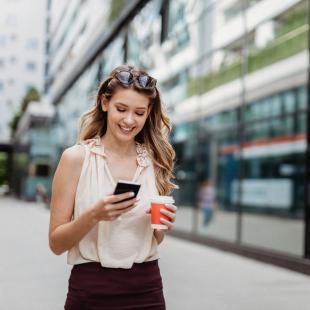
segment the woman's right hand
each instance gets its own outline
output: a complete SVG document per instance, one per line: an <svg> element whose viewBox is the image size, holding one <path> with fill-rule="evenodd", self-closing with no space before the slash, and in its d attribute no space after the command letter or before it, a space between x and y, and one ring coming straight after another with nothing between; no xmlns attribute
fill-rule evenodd
<svg viewBox="0 0 310 310"><path fill-rule="evenodd" d="M139 198L133 197L135 193L129 192L131 193L124 193L116 195L109 195L104 198L97 201L94 206L94 210L97 221L112 221L116 219L121 215L129 211L138 205ZM123 201L121 200L132 198L129 200Z"/></svg>

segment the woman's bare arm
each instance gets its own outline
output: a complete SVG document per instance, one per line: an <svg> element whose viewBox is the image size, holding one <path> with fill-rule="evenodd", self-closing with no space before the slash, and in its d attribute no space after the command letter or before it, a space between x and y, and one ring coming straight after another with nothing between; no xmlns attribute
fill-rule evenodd
<svg viewBox="0 0 310 310"><path fill-rule="evenodd" d="M49 242L51 250L58 255L70 249L80 241L99 221L104 220L109 221L114 220L119 216L135 207L137 203L137 199L133 198L124 202L118 202L124 199L132 197L130 193L126 193L118 195L111 195L98 200L93 206L89 206L89 208L76 219L72 220L74 208L76 190L82 167L85 155L85 151L82 146L76 145L66 149L62 155L54 176L52 188L51 211L49 233Z"/></svg>
<svg viewBox="0 0 310 310"><path fill-rule="evenodd" d="M49 235L49 242L51 250L58 255L69 249L85 235L95 224L94 214L91 212L85 212L77 221L71 221L73 213L74 207L75 194L85 155L84 147L77 145L70 148L66 149L62 155L55 173L52 186L51 209Z"/></svg>

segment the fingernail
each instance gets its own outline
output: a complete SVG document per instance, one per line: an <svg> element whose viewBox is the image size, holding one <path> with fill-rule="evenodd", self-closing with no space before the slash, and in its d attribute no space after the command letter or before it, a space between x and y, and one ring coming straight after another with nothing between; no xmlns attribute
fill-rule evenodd
<svg viewBox="0 0 310 310"><path fill-rule="evenodd" d="M134 194L135 193L131 192L129 194L130 197L134 196Z"/></svg>

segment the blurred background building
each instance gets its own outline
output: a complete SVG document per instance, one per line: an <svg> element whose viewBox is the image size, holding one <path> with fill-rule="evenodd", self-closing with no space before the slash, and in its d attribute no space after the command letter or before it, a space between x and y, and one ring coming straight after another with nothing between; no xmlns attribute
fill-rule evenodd
<svg viewBox="0 0 310 310"><path fill-rule="evenodd" d="M8 143L10 140L10 125L12 118L20 112L20 104L29 89L34 88L39 92L43 90L45 59L45 44L46 36L45 27L47 11L46 10L46 0L34 0L31 5L26 1L20 1L16 0L12 1L4 0L0 0L0 73L0 113L2 117L0 125L0 143Z"/></svg>
<svg viewBox="0 0 310 310"><path fill-rule="evenodd" d="M48 132L42 140L50 146L48 167L38 168L47 180L46 189L50 193L50 179L62 150L76 142L79 116L92 106L98 84L118 64L127 63L146 68L157 80L173 124L172 141L177 153L176 176L180 189L174 192L179 208L175 234L297 269L302 269L310 260L310 203L305 199L309 193L306 185L309 180L306 157L308 146L307 128L309 67L309 1L305 0L189 0L137 0L127 1L79 0L65 1L55 0L46 4L48 20L46 25L48 58L44 83L45 98L55 109L48 119ZM19 193L26 193L25 187L21 186ZM36 188L37 181L33 181L31 188Z"/></svg>
<svg viewBox="0 0 310 310"><path fill-rule="evenodd" d="M7 193L8 183L14 184L14 189L20 194L24 194L22 189L30 188L27 184L30 164L32 164L32 159L29 155L29 143L22 143L18 140L14 139L14 133L17 131L19 123L30 102L40 100L43 91L46 66L46 46L47 38L46 34L48 18L48 11L47 9L49 1L45 0L35 0L31 2L18 0L11 1L7 0L0 0L0 113L1 117L0 128L0 185L4 186Z"/></svg>

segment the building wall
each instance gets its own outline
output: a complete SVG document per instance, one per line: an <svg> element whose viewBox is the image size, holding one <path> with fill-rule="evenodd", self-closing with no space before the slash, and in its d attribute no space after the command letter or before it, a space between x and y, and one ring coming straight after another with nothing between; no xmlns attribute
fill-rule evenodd
<svg viewBox="0 0 310 310"><path fill-rule="evenodd" d="M9 142L10 134L9 124L13 116L19 109L21 100L29 87L35 87L41 92L43 88L44 77L45 47L45 29L46 7L46 1L36 0L32 1L31 5L26 1L16 0L12 1L6 0L1 0L0 3L0 113L2 116L2 120L0 124L0 141L4 143Z"/></svg>
<svg viewBox="0 0 310 310"><path fill-rule="evenodd" d="M63 83L63 78L75 65L77 60L89 47L88 43L95 34L99 25L101 30L105 27L108 16L110 1L96 0L75 0L70 2L54 1L51 11L51 24L49 60L48 82L50 95L53 96L53 92Z"/></svg>

